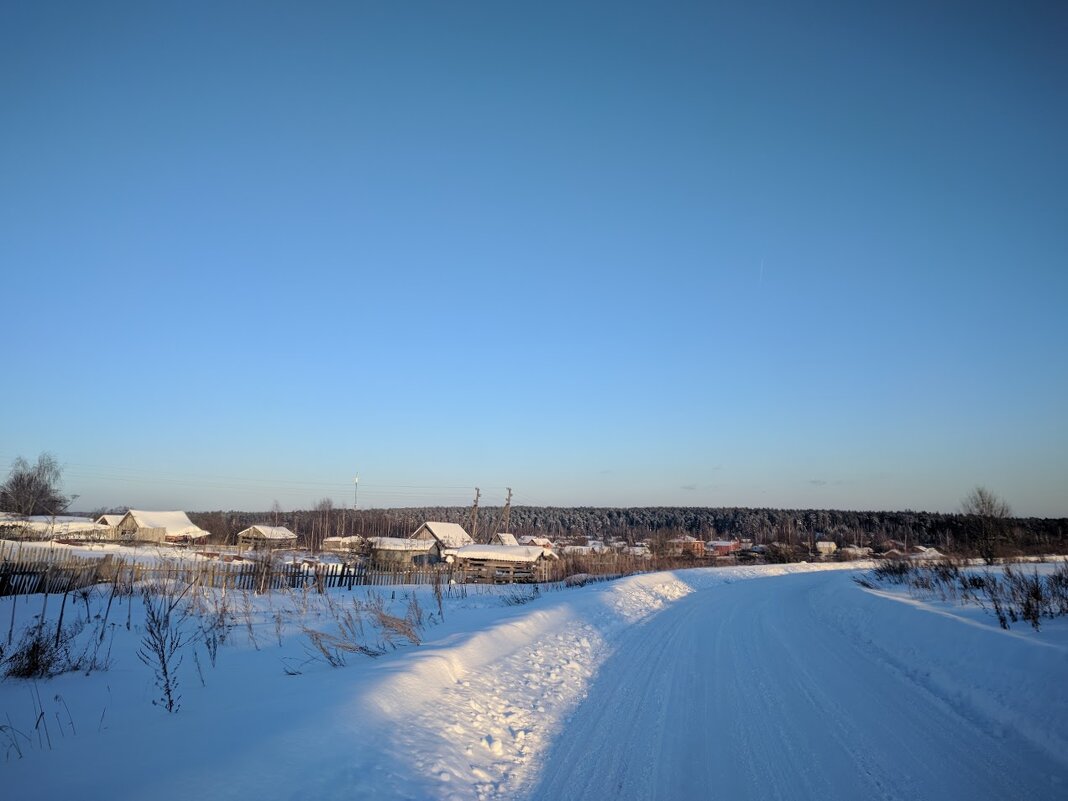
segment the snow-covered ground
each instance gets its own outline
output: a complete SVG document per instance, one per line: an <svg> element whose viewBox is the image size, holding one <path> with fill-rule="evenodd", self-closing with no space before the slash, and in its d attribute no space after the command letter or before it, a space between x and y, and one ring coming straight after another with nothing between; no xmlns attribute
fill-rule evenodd
<svg viewBox="0 0 1068 801"><path fill-rule="evenodd" d="M181 710L171 715L151 703L161 695L151 672L135 657L144 619L140 600L116 599L106 629L114 664L109 671L0 682L0 783L11 797L309 799L821 798L1060 799L1068 794L1068 620L1003 631L982 611L855 585L856 565L791 565L675 571L532 595L531 587L450 588L441 620L430 588L360 588L327 596L299 593L229 597L235 624L213 665L202 641L188 647L179 670ZM362 609L364 643L388 651L378 658L347 653L344 668L313 659L304 627L333 634L355 600ZM396 615L423 613L422 645L376 628L371 619L377 596ZM41 596L0 599L0 637L15 609L15 635L41 611ZM85 617L84 602L71 596L65 613ZM92 615L102 611L103 597L90 600ZM46 616L58 613L53 595Z"/></svg>

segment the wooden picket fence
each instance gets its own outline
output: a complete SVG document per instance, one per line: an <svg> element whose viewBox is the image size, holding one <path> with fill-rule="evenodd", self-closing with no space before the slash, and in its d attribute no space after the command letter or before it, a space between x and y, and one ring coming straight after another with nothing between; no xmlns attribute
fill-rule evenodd
<svg viewBox="0 0 1068 801"><path fill-rule="evenodd" d="M313 589L320 592L335 588L428 584L493 584L557 582L575 574L609 577L681 566L660 561L651 562L616 556L575 558L570 556L533 568L474 561L451 565L445 564L382 568L361 560L348 563L278 562L259 560L188 559L184 560L124 560L113 555L97 557L73 555L65 550L39 547L23 547L16 543L0 543L0 596L40 593L64 593L106 582L129 588L141 583L163 584L168 582L263 593L287 589Z"/></svg>
<svg viewBox="0 0 1068 801"><path fill-rule="evenodd" d="M171 562L130 562L107 556L99 558L78 556L44 549L16 549L0 547L0 596L40 593L64 593L103 583L113 583L128 587L143 583L160 584L171 582L223 589L251 591L261 593L285 589L313 589L321 592L327 589L418 584L466 583L467 577L462 569L446 565L390 569L373 568L363 562L350 564L274 563L263 561L228 562L215 560Z"/></svg>

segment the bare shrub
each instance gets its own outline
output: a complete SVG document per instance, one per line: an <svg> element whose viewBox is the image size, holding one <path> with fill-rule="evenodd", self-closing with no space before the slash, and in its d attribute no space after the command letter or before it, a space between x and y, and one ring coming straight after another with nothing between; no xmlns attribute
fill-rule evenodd
<svg viewBox="0 0 1068 801"><path fill-rule="evenodd" d="M30 626L24 631L20 640L11 650L4 662L4 677L9 678L41 678L53 676L71 669L66 664L64 649L55 640L50 632L46 633L38 626Z"/></svg>
<svg viewBox="0 0 1068 801"><path fill-rule="evenodd" d="M915 567L914 563L901 559L890 559L879 563L874 569L873 574L877 580L897 584L904 584L913 571Z"/></svg>
<svg viewBox="0 0 1068 801"><path fill-rule="evenodd" d="M63 625L62 620L58 621L54 631L46 628L43 614L38 622L26 628L18 642L5 651L2 663L3 677L29 679L46 678L69 672L103 670L109 669L111 661L110 647L101 654L105 631L105 622L101 620L85 639L79 648L79 639L87 629L86 621L79 618L68 625Z"/></svg>

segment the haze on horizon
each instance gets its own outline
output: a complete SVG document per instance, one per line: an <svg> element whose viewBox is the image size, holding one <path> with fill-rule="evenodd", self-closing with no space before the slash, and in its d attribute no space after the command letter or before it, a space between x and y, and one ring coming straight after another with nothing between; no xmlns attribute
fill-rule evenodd
<svg viewBox="0 0 1068 801"><path fill-rule="evenodd" d="M1022 516L1068 516L1068 49L1068 10L1063 3L996 4L908 2L875 9L836 3L639 4L265 4L6 3L0 10L0 246L5 354L0 402L0 465L50 450L66 465L64 488L82 509L113 505L198 509L308 508L324 496L351 507L353 476L360 474L359 506L466 505L479 485L484 505L499 505L511 485L517 504L608 506L662 505L953 511L977 483L995 490Z"/></svg>

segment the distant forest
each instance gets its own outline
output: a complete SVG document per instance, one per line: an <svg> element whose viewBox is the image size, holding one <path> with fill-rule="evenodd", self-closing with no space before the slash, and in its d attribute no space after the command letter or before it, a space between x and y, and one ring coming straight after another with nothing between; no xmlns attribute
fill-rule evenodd
<svg viewBox="0 0 1068 801"><path fill-rule="evenodd" d="M626 508L513 506L507 528L516 535L534 534L580 544L586 540L619 538L629 542L662 541L681 534L704 538L746 538L760 544L779 542L791 545L811 544L816 538L833 539L840 545L875 546L889 539L909 545L933 546L956 553L976 552L981 539L990 539L990 522L976 516L920 512L868 512L829 510L792 510L740 508L644 507ZM192 521L215 534L221 542L234 542L238 531L255 523L285 525L298 534L306 544L315 547L327 536L406 536L427 519L460 523L471 532L471 507L431 507L363 510L338 509L325 502L316 509L303 511L189 513ZM996 540L1003 554L1063 551L1068 547L1068 519L1010 518L997 522ZM484 540L504 527L502 507L479 507L478 538Z"/></svg>

